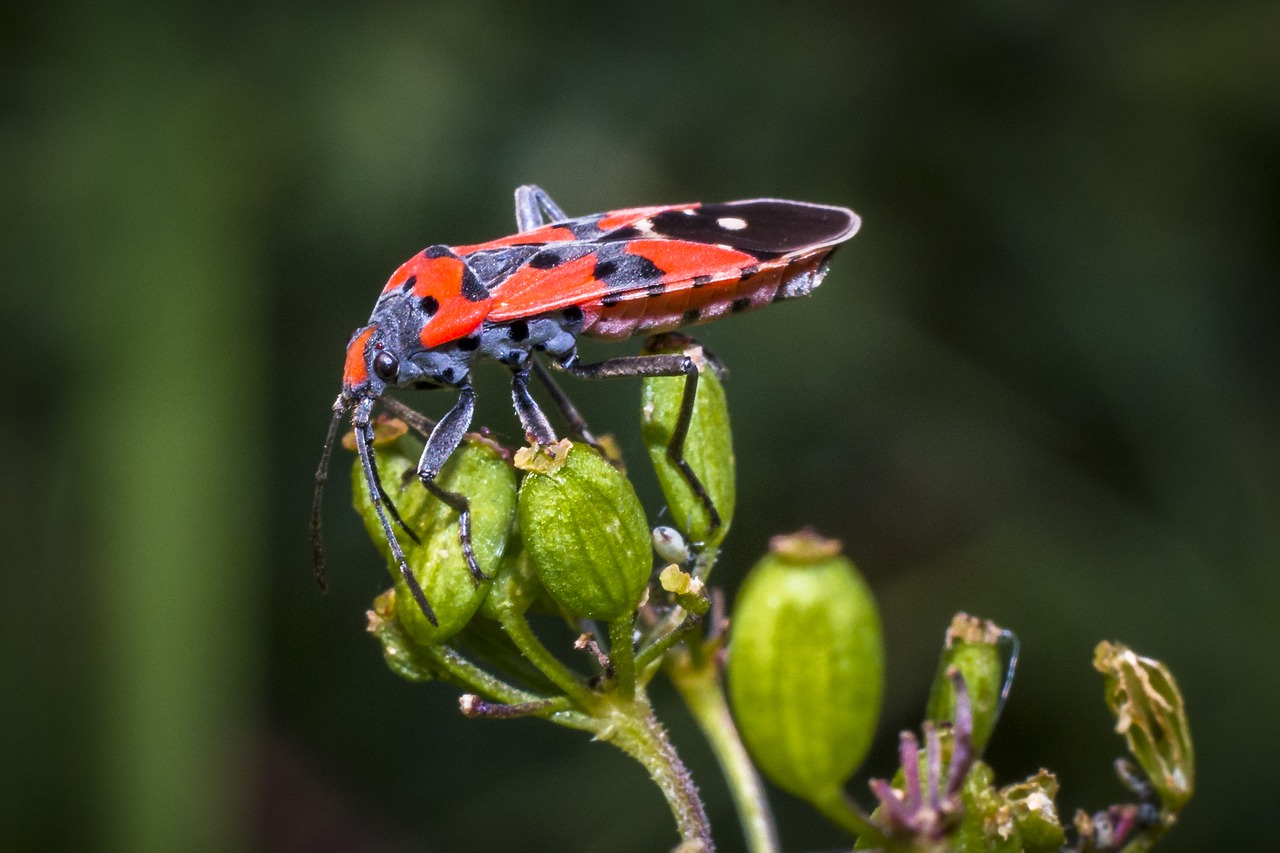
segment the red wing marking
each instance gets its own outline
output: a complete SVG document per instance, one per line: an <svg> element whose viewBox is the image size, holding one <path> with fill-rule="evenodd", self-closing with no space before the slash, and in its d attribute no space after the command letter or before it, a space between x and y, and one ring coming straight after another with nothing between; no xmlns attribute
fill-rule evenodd
<svg viewBox="0 0 1280 853"><path fill-rule="evenodd" d="M598 256L592 253L551 269L522 268L494 289L495 305L488 318L500 322L531 316L608 297L622 301L651 298L651 286L658 285L666 292L690 289L712 281L738 280L744 268L760 267L754 256L718 246L682 241L643 239L623 243L625 253L645 258L663 272L662 278L623 283L607 281L596 276Z"/></svg>
<svg viewBox="0 0 1280 853"><path fill-rule="evenodd" d="M696 209L700 204L693 203L689 204L656 206L626 209L608 213L598 221L597 226L601 231L606 232L630 225L664 212Z"/></svg>
<svg viewBox="0 0 1280 853"><path fill-rule="evenodd" d="M526 266L517 271L494 289L495 304L488 317L496 323L527 317L591 300L609 288L595 277L596 255L591 253L551 269L537 269Z"/></svg>
<svg viewBox="0 0 1280 853"><path fill-rule="evenodd" d="M533 230L504 237L483 243L454 247L456 253L464 256L479 251L502 248L519 245L536 245L553 242L572 241L576 239L575 235L570 229L556 225L548 225Z"/></svg>
<svg viewBox="0 0 1280 853"><path fill-rule="evenodd" d="M692 282L697 276L708 275L713 279L740 275L742 268L758 264L754 256L717 245L675 240L640 239L629 242L626 246L626 252L647 258L664 272L662 283L669 289L676 289L684 282Z"/></svg>

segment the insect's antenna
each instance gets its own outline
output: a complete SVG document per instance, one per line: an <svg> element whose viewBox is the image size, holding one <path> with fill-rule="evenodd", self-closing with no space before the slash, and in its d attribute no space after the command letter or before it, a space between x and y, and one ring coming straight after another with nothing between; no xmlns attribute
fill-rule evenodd
<svg viewBox="0 0 1280 853"><path fill-rule="evenodd" d="M406 559L392 527L381 496L382 490L373 457L372 432L369 417L373 404L373 398L365 398L359 403L353 420L357 447L371 502L389 545L392 555L407 586L423 614L433 626L438 625L437 619L421 587L408 566Z"/></svg>
<svg viewBox="0 0 1280 853"><path fill-rule="evenodd" d="M321 519L324 487L326 482L333 448L342 419L350 409L350 402L344 393L334 403L333 412L319 465L316 472L312 506L310 518L310 530L315 574L318 585L322 591L327 590L327 582L325 576Z"/></svg>

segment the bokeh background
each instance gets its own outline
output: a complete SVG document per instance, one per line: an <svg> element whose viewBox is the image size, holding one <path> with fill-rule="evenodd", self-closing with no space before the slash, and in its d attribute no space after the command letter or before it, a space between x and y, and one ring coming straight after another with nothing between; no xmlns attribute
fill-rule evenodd
<svg viewBox="0 0 1280 853"><path fill-rule="evenodd" d="M1185 690L1199 751L1199 790L1168 851L1258 849L1273 841L1280 600L1280 359L1280 4L1261 2L1126 4L967 2L913 10L896 3L383 3L8 3L0 13L0 283L6 383L0 438L4 611L0 626L0 847L11 850L206 851L663 850L674 838L661 798L621 753L539 722L465 722L448 687L403 684L385 669L362 616L386 576L344 497L345 460L327 506L332 593L315 592L305 532L311 481L349 332L364 321L387 273L425 244L473 242L512 231L511 190L536 181L572 213L651 203L777 195L853 206L866 222L814 297L704 328L701 338L727 362L740 468L739 512L718 579L731 591L773 533L811 524L844 540L883 602L890 684L877 748L859 778L891 772L894 731L918 723L944 625L957 608L995 618L1022 635L1023 665L989 757L1005 781L1046 766L1061 774L1063 810L1099 808L1122 797L1109 766L1119 752L1089 659L1097 639L1116 638L1169 663ZM653 512L659 504L639 446L635 383L575 387L592 424L617 434ZM724 850L742 846L722 781L672 694L656 698L705 793ZM775 802L788 850L836 849L843 839L802 805L778 793ZM516 440L501 370L483 370L481 421Z"/></svg>

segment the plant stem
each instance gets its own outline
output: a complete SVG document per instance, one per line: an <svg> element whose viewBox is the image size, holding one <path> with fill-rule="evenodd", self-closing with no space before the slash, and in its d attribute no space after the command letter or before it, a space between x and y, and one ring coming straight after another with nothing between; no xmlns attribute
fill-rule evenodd
<svg viewBox="0 0 1280 853"><path fill-rule="evenodd" d="M598 737L613 743L644 766L665 797L675 819L683 842L700 845L699 850L711 853L714 849L709 823L693 780L668 739L664 729L653 714L642 691L635 700L618 703Z"/></svg>
<svg viewBox="0 0 1280 853"><path fill-rule="evenodd" d="M762 782L743 745L729 710L714 663L695 668L687 655L681 655L670 663L667 672L712 748L730 789L749 851L753 853L776 853L780 848L776 829Z"/></svg>
<svg viewBox="0 0 1280 853"><path fill-rule="evenodd" d="M833 787L830 791L823 795L810 799L810 803L822 814L838 826L853 834L860 840L877 847L883 847L887 840L882 831L871 822L868 816L861 811L847 796L841 788Z"/></svg>
<svg viewBox="0 0 1280 853"><path fill-rule="evenodd" d="M646 670L682 638L686 632L698 622L700 618L689 615L682 608L672 612L667 621L660 628L655 639L641 649L636 658L636 669L642 672Z"/></svg>
<svg viewBox="0 0 1280 853"><path fill-rule="evenodd" d="M620 696L627 700L634 698L636 689L636 673L635 656L632 637L634 625L633 617L629 614L609 623L610 645L609 654Z"/></svg>
<svg viewBox="0 0 1280 853"><path fill-rule="evenodd" d="M598 696L583 684L581 680L547 650L531 629L524 614L512 608L502 608L499 613L500 622L510 638L523 655L577 705L584 710L590 711L597 703Z"/></svg>

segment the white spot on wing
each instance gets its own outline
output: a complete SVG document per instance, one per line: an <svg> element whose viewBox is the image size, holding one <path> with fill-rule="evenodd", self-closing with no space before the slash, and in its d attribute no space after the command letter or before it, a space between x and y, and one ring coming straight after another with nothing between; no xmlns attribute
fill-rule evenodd
<svg viewBox="0 0 1280 853"><path fill-rule="evenodd" d="M736 217L722 217L717 219L717 225L723 229L735 231L741 230L747 228L747 223L744 219Z"/></svg>

